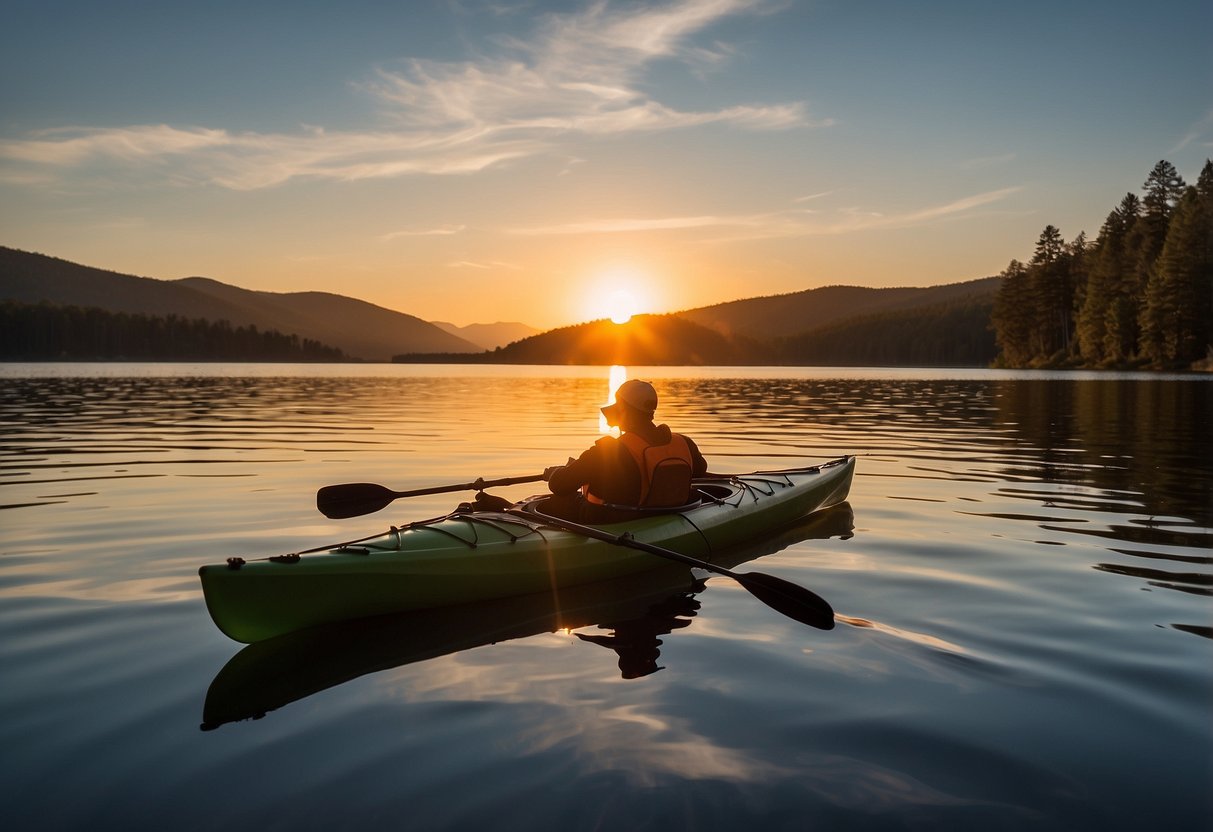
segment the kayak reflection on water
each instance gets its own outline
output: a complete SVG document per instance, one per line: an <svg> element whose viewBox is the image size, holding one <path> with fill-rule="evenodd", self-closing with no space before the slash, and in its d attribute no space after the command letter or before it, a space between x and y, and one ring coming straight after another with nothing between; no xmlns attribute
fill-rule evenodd
<svg viewBox="0 0 1213 832"><path fill-rule="evenodd" d="M322 625L247 645L233 656L216 675L207 692L201 728L208 731L230 722L261 718L269 712L362 676L488 645L547 633L597 627L612 634L574 633L579 640L615 650L623 679L639 679L662 668L657 664L662 636L690 626L702 603L696 596L706 588L706 579L697 577L687 567L671 565L605 582L564 588L559 591ZM851 505L842 503L803 518L800 522L715 558L715 563L735 566L809 539L849 538L855 525Z"/></svg>

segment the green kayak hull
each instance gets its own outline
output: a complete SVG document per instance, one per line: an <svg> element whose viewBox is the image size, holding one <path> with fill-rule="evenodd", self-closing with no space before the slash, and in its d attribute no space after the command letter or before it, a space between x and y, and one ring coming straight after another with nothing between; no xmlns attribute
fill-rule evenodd
<svg viewBox="0 0 1213 832"><path fill-rule="evenodd" d="M543 497L536 497L503 511L460 513L392 528L380 535L307 553L255 559L231 558L228 563L202 566L200 576L208 611L219 629L235 641L251 643L326 623L554 591L659 568L670 561L655 555L564 531L550 524L542 513ZM699 481L700 504L688 509L602 526L604 530L712 562L731 548L847 498L854 471L853 456L816 466Z"/></svg>
<svg viewBox="0 0 1213 832"><path fill-rule="evenodd" d="M706 591L706 581L696 578L690 568L675 563L605 581L535 594L323 624L243 646L217 673L206 694L201 727L207 731L228 723L262 717L289 704L366 675L452 654L546 633L592 628L588 638L579 632L576 639L604 648L602 661L620 664L628 649L647 649L637 634L651 632L653 664L660 653L658 639L691 626L698 604L688 605L688 600ZM715 562L729 569L803 541L850 537L854 530L854 516L846 502L808 515L773 532L731 548ZM603 644L594 634L625 629L630 636L618 645ZM671 615L683 617L676 624Z"/></svg>

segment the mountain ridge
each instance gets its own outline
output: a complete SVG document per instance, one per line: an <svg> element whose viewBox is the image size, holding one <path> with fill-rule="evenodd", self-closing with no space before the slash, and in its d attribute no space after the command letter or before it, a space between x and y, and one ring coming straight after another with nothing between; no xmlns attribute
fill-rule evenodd
<svg viewBox="0 0 1213 832"><path fill-rule="evenodd" d="M357 359L382 362L401 352L479 352L483 348L414 316L341 295L324 292L278 293L245 289L200 276L169 281L112 272L45 255L0 246L0 300L97 307L108 311L225 320L236 326L254 326L309 338L338 348Z"/></svg>
<svg viewBox="0 0 1213 832"><path fill-rule="evenodd" d="M478 323L462 326L443 321L430 321L430 323L452 334L469 341L485 350L493 350L542 332L542 330L520 322L510 322Z"/></svg>
<svg viewBox="0 0 1213 832"><path fill-rule="evenodd" d="M574 364L583 363L740 364L769 363L815 365L824 360L863 360L864 355L889 355L892 367L956 354L966 363L987 364L994 344L988 331L989 313L1000 279L995 277L927 287L870 288L837 284L794 292L743 299L661 315L637 316L634 327L601 320L541 331L518 322L461 326L429 321L342 295L319 291L281 293L245 289L202 276L166 281L107 271L0 246L0 300L93 307L113 312L209 319L284 333L336 347L355 360ZM953 349L963 337L965 350Z"/></svg>
<svg viewBox="0 0 1213 832"><path fill-rule="evenodd" d="M856 317L952 302L972 297L993 296L999 282L999 277L986 277L973 280L935 286L876 288L836 284L794 292L743 299L671 313L682 318L716 330L722 334L764 339L797 336Z"/></svg>

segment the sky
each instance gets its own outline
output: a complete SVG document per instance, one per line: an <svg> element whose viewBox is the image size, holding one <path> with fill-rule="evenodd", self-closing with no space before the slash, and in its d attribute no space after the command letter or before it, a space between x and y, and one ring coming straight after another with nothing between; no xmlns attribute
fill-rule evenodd
<svg viewBox="0 0 1213 832"><path fill-rule="evenodd" d="M983 2L979 0L671 0L667 2L527 2L523 0L267 1L0 0L0 244L120 272L167 279L199 275L266 292L333 291L420 317L459 324L519 321L544 329L614 315L616 306L657 313L829 285L928 286L997 275L1013 258L1028 259L1042 228L1052 223L1068 241L1084 230L1091 239L1125 192L1138 192L1155 162L1168 159L1190 183L1213 152L1213 4L1207 0Z"/></svg>

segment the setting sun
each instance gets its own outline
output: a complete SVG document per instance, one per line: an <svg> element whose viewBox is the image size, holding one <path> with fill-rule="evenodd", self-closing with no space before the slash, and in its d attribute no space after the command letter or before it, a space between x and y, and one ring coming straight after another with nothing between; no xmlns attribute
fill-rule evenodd
<svg viewBox="0 0 1213 832"><path fill-rule="evenodd" d="M653 300L649 276L642 271L632 267L614 267L597 273L589 284L584 301L584 320L598 320L607 318L617 324L626 324L633 316L652 311Z"/></svg>
<svg viewBox="0 0 1213 832"><path fill-rule="evenodd" d="M612 292L607 299L605 306L605 310L613 322L617 324L627 323L638 310L636 300L632 293L624 289L619 289Z"/></svg>

